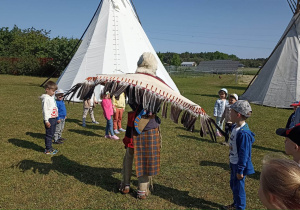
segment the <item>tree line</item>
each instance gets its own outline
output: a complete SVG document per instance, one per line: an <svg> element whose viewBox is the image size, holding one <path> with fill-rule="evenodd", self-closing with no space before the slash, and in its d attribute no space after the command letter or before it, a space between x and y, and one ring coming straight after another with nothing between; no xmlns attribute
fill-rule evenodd
<svg viewBox="0 0 300 210"><path fill-rule="evenodd" d="M53 76L59 76L65 68L76 51L79 43L78 39L62 37L49 38L51 32L43 29L39 30L34 28L22 29L19 28L15 25L11 30L7 27L0 28L0 74L28 75L35 76L49 76L54 72L58 72ZM232 60L239 61L247 67L259 67L265 62L265 58L253 59L240 59L235 55L228 55L228 54L216 51L217 52L212 52L190 53L191 52L180 53L168 52L164 53L158 52L158 55L164 65L172 65L179 66L183 61L188 62L196 62L198 65L201 61L218 60Z"/></svg>
<svg viewBox="0 0 300 210"><path fill-rule="evenodd" d="M76 52L75 46L76 46L79 40L72 38L60 37L50 38L50 31L43 30L38 30L34 28L22 29L19 28L15 25L10 31L8 27L0 27L0 73L3 74L26 75L37 76L48 76L57 70L59 70L55 76L58 76L68 63L72 57L71 53L72 51Z"/></svg>
<svg viewBox="0 0 300 210"><path fill-rule="evenodd" d="M157 53L162 63L166 65L171 65L178 66L183 62L196 62L198 66L200 62L203 61L224 60L229 60L238 61L246 67L253 68L257 68L261 66L265 63L266 59L267 58L247 59L241 59L234 55L233 54L229 55L228 54L217 51L215 52L207 52L195 53L185 52L180 54L171 52L162 53L160 52Z"/></svg>

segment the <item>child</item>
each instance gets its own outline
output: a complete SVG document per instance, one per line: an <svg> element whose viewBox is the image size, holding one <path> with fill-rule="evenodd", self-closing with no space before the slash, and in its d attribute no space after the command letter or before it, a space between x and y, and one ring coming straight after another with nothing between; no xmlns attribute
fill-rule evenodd
<svg viewBox="0 0 300 210"><path fill-rule="evenodd" d="M226 88L221 88L218 93L219 95L219 99L215 102L214 111L214 115L216 118L216 122L218 126L222 129L223 129L223 121L221 121L222 116L225 109L225 106L228 105L228 101L226 100L228 92ZM216 130L216 134L219 138L221 135L218 130Z"/></svg>
<svg viewBox="0 0 300 210"><path fill-rule="evenodd" d="M106 93L102 95L102 100L101 105L103 109L103 113L105 118L107 121L107 123L105 133L105 138L109 138L117 140L120 138L114 134L113 127L113 123L112 119L113 113L113 106L110 98L110 94L111 93L107 92ZM109 131L110 133L112 135L109 135Z"/></svg>
<svg viewBox="0 0 300 210"><path fill-rule="evenodd" d="M54 144L62 144L65 139L61 137L64 129L65 124L66 114L67 114L65 104L63 98L64 100L64 91L61 89L60 89L55 92L56 100L56 104L58 108L58 113L56 129L54 136Z"/></svg>
<svg viewBox="0 0 300 210"><path fill-rule="evenodd" d="M46 131L45 140L45 154L48 154L53 155L55 154L59 151L53 148L52 147L52 139L54 135L56 127L56 118L58 115L58 109L55 101L54 94L57 89L57 84L52 81L48 81L44 86L46 94L44 94L40 97L42 101L42 106L44 122L45 127Z"/></svg>
<svg viewBox="0 0 300 210"><path fill-rule="evenodd" d="M251 174L255 172L251 159L251 155L252 145L255 140L254 135L250 130L247 123L245 122L247 118L251 116L252 112L251 106L248 101L243 100L239 100L231 106L231 119L232 123L234 123L229 143L230 153L229 155L231 172L230 182L230 186L232 190L233 194L233 202L231 205L222 207L225 209L234 209L232 208L241 209L245 209L246 207L245 176Z"/></svg>
<svg viewBox="0 0 300 210"><path fill-rule="evenodd" d="M225 106L225 109L222 116L221 121L222 122L225 118L225 132L229 137L229 135L231 131L232 124L230 116L231 110L231 105L235 103L238 99L238 95L234 93L229 95L229 104ZM225 142L223 142L223 145L229 146L227 137L225 140Z"/></svg>
<svg viewBox="0 0 300 210"><path fill-rule="evenodd" d="M298 163L300 167L300 123L293 127L294 128L288 129L280 128L276 130L276 134L282 136L286 137L285 140L285 151L287 155L291 155L293 157L294 161Z"/></svg>
<svg viewBox="0 0 300 210"><path fill-rule="evenodd" d="M86 118L88 111L90 114L90 116L92 120L92 123L96 124L100 124L95 119L93 110L96 105L97 104L98 104L97 100L96 99L94 92L91 98L88 98L84 99L83 108L83 115L82 126L85 127L86 127Z"/></svg>
<svg viewBox="0 0 300 210"><path fill-rule="evenodd" d="M264 159L263 164L262 171L260 177L259 197L264 206L268 209L300 209L300 168L298 164L291 160L287 159L277 158L271 159Z"/></svg>
<svg viewBox="0 0 300 210"><path fill-rule="evenodd" d="M295 115L296 109L300 106L300 102L298 101L295 102L289 106L293 107L293 112L288 119L286 126L287 129L288 127L288 129L293 127L295 124Z"/></svg>
<svg viewBox="0 0 300 210"><path fill-rule="evenodd" d="M119 134L119 131L123 132L127 131L126 130L122 128L121 121L122 123L122 116L125 109L125 96L124 92L122 93L121 93L119 97L116 98L114 95L112 98L112 102L114 106L113 124L114 133L117 134Z"/></svg>

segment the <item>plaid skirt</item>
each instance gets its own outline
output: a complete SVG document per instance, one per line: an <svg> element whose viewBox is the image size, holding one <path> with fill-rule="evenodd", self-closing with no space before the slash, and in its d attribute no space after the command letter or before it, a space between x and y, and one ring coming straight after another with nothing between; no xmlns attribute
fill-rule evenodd
<svg viewBox="0 0 300 210"><path fill-rule="evenodd" d="M133 140L134 149L134 153L136 172L136 176L138 177L146 175L147 176L153 176L158 174L160 170L160 141L159 128L155 128L147 131L145 131L138 135L136 131L134 131Z"/></svg>

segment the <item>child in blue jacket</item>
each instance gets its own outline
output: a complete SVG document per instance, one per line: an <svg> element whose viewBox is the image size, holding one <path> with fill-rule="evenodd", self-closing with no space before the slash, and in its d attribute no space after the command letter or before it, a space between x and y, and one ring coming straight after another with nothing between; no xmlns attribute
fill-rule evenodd
<svg viewBox="0 0 300 210"><path fill-rule="evenodd" d="M230 154L229 154L231 174L230 181L230 186L232 190L233 194L233 203L230 205L222 207L225 209L245 209L246 207L245 176L255 173L253 165L251 159L251 155L252 145L256 139L254 139L255 133L251 132L247 123L245 122L247 118L251 116L252 112L251 106L248 101L243 100L239 100L231 106L231 117L232 123L234 123L231 134L229 144Z"/></svg>
<svg viewBox="0 0 300 210"><path fill-rule="evenodd" d="M58 115L57 119L56 130L54 136L54 144L62 144L65 139L61 137L64 129L66 116L67 114L65 104L63 98L64 100L64 91L61 89L60 89L55 92L56 99L56 103L58 108Z"/></svg>

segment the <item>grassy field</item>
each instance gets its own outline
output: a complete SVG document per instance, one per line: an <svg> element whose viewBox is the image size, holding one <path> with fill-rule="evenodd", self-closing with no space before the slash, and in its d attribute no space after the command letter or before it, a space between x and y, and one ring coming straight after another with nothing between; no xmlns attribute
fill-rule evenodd
<svg viewBox="0 0 300 210"><path fill-rule="evenodd" d="M1 144L0 169L0 208L9 209L145 209L217 209L232 202L232 194L229 186L228 147L212 142L209 137L201 138L199 134L200 122L196 123L196 132L192 133L185 130L182 125L173 123L168 119L162 119L162 125L163 145L161 155L161 173L154 177L154 190L149 198L145 200L136 200L135 195L137 180L133 171L132 186L132 192L127 195L120 194L117 189L121 179L121 166L125 150L121 141L108 140L104 138L105 121L100 106L96 107L95 115L100 124L92 125L89 121L86 128L81 127L82 104L67 104L68 118L63 136L68 139L64 144L55 146L59 151L58 155L50 156L44 154L44 131L41 108L39 97L45 91L39 86L46 78L0 75L1 130L0 135ZM256 135L252 157L256 173L246 178L247 205L248 209L263 209L258 197L259 178L261 169L261 162L265 154L272 152L284 152L284 146L283 139L275 134L276 127L284 127L291 110L278 109L253 105L253 115L248 121L250 128ZM202 106L208 114L212 115L214 103L217 98L217 93L220 88L225 87L232 93L242 94L247 84L235 85L235 75L224 75L221 80L217 76L207 75L200 77L180 78L175 76L174 80L183 95ZM123 123L125 128L127 117L125 113ZM219 142L225 140L219 137Z"/></svg>

